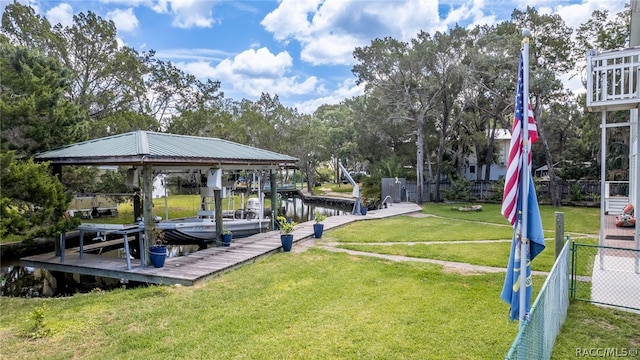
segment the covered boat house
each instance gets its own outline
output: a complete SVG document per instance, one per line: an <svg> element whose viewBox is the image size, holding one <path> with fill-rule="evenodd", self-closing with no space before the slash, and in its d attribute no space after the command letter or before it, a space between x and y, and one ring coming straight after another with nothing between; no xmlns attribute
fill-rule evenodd
<svg viewBox="0 0 640 360"><path fill-rule="evenodd" d="M180 171L198 171L207 178L207 190L211 193L214 205L214 216L217 224L223 224L221 202L223 189L221 175L224 170L251 170L269 174L271 184L275 184L275 171L279 169L295 167L298 159L290 156L245 145L217 138L197 137L145 131L135 131L73 144L35 155L35 161L49 162L55 173L62 173L64 166L74 165L79 166L123 166L128 168L128 172L135 176L141 175L143 196L143 214L145 234L144 249L148 248L149 230L154 219L152 213L153 179L156 174ZM272 213L276 213L276 191L271 191ZM218 241L222 232L217 231Z"/></svg>

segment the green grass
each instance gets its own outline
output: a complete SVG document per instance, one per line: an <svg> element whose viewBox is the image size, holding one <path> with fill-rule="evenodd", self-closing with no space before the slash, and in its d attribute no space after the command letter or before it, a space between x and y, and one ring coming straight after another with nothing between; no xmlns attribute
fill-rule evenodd
<svg viewBox="0 0 640 360"><path fill-rule="evenodd" d="M183 358L229 359L449 359L503 359L517 332L517 322L508 322L508 305L499 299L505 274L461 274L443 270L440 266L416 262L399 262L325 251L314 247L302 253L279 253L192 287L154 287L84 294L66 298L36 299L0 298L0 358L24 359ZM487 205L482 213L466 213L449 210L450 205L425 205L425 211L444 217L399 217L359 222L326 232L323 241L338 241L341 245L380 252L395 251L411 256L434 258L504 267L508 256L508 243L481 242L466 245L458 240L510 239L511 231L499 214L499 206ZM553 359L575 358L575 349L589 347L640 347L640 316L575 301L570 307L567 321L557 341ZM592 225L581 223L592 218L594 209L564 208L567 232L588 233ZM548 241L546 250L533 262L534 268L549 269L554 253L553 241ZM443 241L449 244L378 246L370 242ZM543 221L547 236L553 238L553 208L543 208ZM544 277L534 275L534 284L543 284ZM534 285L534 298L540 289Z"/></svg>
<svg viewBox="0 0 640 360"><path fill-rule="evenodd" d="M167 197L167 203L169 210L169 219L192 217L195 216L200 208L200 195L171 195ZM119 204L117 216L109 216L92 219L84 219L83 222L98 223L126 224L134 222L133 211L133 203L130 201ZM241 196L230 196L222 199L222 210L235 210L243 207ZM166 219L166 213L165 198L157 198L153 200L153 214ZM271 201L265 198L265 207L270 207ZM247 201L247 197L245 197L245 202Z"/></svg>
<svg viewBox="0 0 640 360"><path fill-rule="evenodd" d="M342 242L358 242L362 243L373 242L401 242L426 241L486 240L511 239L513 229L507 225L503 225L479 223L462 220L455 220L437 217L431 217L417 218L409 216L399 216L388 219L357 222L347 227L336 229L331 233Z"/></svg>
<svg viewBox="0 0 640 360"><path fill-rule="evenodd" d="M566 233L579 234L598 234L600 226L600 210L597 208L565 207L557 208L546 205L540 205L540 210L543 227L546 231L551 231L555 232L555 212L564 212L564 227ZM464 212L451 210L451 209L470 204L452 204L430 203L423 206L423 212L444 217L450 219L461 219L480 222L485 222L497 224L508 224L504 217L500 214L501 204L481 204L484 210L477 212Z"/></svg>
<svg viewBox="0 0 640 360"><path fill-rule="evenodd" d="M443 272L439 266L417 263L400 263L311 249L303 253L280 253L193 287L156 287L80 295L70 298L36 299L0 298L0 357L16 359L119 358L286 359L421 359L438 358L493 359L503 357L517 331L517 324L507 321L508 306L498 298L504 277L500 274L466 276ZM34 339L27 335L33 334L33 315L43 304L42 336Z"/></svg>
<svg viewBox="0 0 640 360"><path fill-rule="evenodd" d="M551 359L571 359L586 356L577 356L577 350L603 348L617 349L620 358L636 358L640 349L640 315L598 306L588 303L574 300L569 307L567 319L555 343ZM635 356L621 356L623 351L635 351ZM598 357L603 357L601 353ZM613 358L616 356L607 356Z"/></svg>
<svg viewBox="0 0 640 360"><path fill-rule="evenodd" d="M511 245L509 241L498 243L492 242L460 243L453 242L449 244L420 244L406 245L402 244L384 245L372 245L348 243L339 245L340 248L361 251L421 258L435 259L446 261L461 262L484 266L498 267L505 268L509 257ZM547 240L545 250L538 255L531 264L532 271L550 271L555 261L555 240ZM591 275L591 270L586 267L579 267L577 275ZM597 244L597 239L582 239L581 243ZM332 231L327 234L333 235Z"/></svg>

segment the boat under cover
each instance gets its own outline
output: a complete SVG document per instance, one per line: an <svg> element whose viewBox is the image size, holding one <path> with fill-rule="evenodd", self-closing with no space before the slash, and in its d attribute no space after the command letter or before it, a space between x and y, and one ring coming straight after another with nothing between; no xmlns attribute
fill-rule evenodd
<svg viewBox="0 0 640 360"><path fill-rule="evenodd" d="M164 232L165 240L170 244L206 244L215 242L217 235L217 227L214 219L193 217L193 218L178 219L158 222L156 226ZM267 219L223 219L223 230L232 232L234 238L240 238L256 234L266 230L271 222Z"/></svg>

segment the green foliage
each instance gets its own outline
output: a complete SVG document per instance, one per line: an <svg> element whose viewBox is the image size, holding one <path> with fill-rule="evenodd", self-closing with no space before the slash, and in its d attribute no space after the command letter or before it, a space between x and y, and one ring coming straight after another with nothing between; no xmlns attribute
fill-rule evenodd
<svg viewBox="0 0 640 360"><path fill-rule="evenodd" d="M333 170L330 168L325 166L321 166L316 169L316 183L325 183L332 182L334 177Z"/></svg>
<svg viewBox="0 0 640 360"><path fill-rule="evenodd" d="M319 211L316 211L314 215L314 219L316 223L320 223L326 219L327 215Z"/></svg>
<svg viewBox="0 0 640 360"><path fill-rule="evenodd" d="M293 221L288 221L286 217L282 216L279 216L275 218L279 229L282 234L290 234L294 229L295 231L295 226L298 224Z"/></svg>
<svg viewBox="0 0 640 360"><path fill-rule="evenodd" d="M40 338L45 337L51 334L51 329L47 325L45 320L45 316L48 310L48 308L44 305L40 305L35 308L30 315L33 322L31 328L26 332L25 336L30 339L36 339Z"/></svg>
<svg viewBox="0 0 640 360"><path fill-rule="evenodd" d="M459 178L452 181L450 188L445 191L445 198L449 200L470 200L471 195L470 194L471 187L472 185L472 181L464 178Z"/></svg>
<svg viewBox="0 0 640 360"><path fill-rule="evenodd" d="M0 43L0 73L2 73L2 90L0 94L0 111L2 118L0 124L2 150L16 150L21 155L28 155L65 144L84 139L86 132L85 118L80 108L65 98L64 93L71 86L68 70L62 67L56 59L43 56L37 52L26 48Z"/></svg>
<svg viewBox="0 0 640 360"><path fill-rule="evenodd" d="M498 181L493 183L492 185L493 197L492 199L496 201L502 201L504 193L504 189L505 181L504 177L501 177Z"/></svg>
<svg viewBox="0 0 640 360"><path fill-rule="evenodd" d="M123 193L127 193L132 190L126 185L126 181L127 171L126 167L121 167L116 171L107 171L103 173L100 177L99 186L97 192L105 193L110 194Z"/></svg>
<svg viewBox="0 0 640 360"><path fill-rule="evenodd" d="M31 159L23 160L16 160L14 152L2 152L0 155L1 159L0 180L1 184L11 184L11 186L3 185L1 205L2 225L0 229L0 237L13 236L22 236L28 239L38 236L47 236L56 234L64 229L68 229L77 224L78 219L66 217L66 211L71 198L65 192L63 186L57 178L48 174L48 164L35 164Z"/></svg>
<svg viewBox="0 0 640 360"><path fill-rule="evenodd" d="M150 245L163 245L167 243L165 237L165 233L159 227L158 228L154 222L152 222L150 228L149 226L148 232L150 240Z"/></svg>
<svg viewBox="0 0 640 360"><path fill-rule="evenodd" d="M583 200L584 197L581 191L579 184L575 183L570 186L569 193L571 202L572 201L579 201Z"/></svg>
<svg viewBox="0 0 640 360"><path fill-rule="evenodd" d="M361 184L362 186L361 191L361 195L366 199L373 201L381 201L381 183L382 179L379 174L373 174L370 176L363 177Z"/></svg>
<svg viewBox="0 0 640 360"><path fill-rule="evenodd" d="M370 171L370 176L364 177L362 179L362 187L361 192L364 197L376 201L381 201L381 184L382 178L397 178L415 179L415 173L408 171L405 167L410 161L395 154L373 164Z"/></svg>

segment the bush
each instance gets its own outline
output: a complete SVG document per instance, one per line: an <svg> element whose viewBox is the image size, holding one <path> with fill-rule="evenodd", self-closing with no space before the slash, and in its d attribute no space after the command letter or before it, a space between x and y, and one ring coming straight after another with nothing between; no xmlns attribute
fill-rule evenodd
<svg viewBox="0 0 640 360"><path fill-rule="evenodd" d="M49 174L47 163L35 164L32 159L24 160L16 160L14 152L2 152L0 158L0 183L12 186L4 186L2 190L2 197L0 201L0 215L2 219L0 226L0 238L4 239L9 238L17 240L29 239L39 236L50 236L75 226L79 223L78 219L68 217L66 212L71 198L65 191L64 187L56 177Z"/></svg>
<svg viewBox="0 0 640 360"><path fill-rule="evenodd" d="M470 190L471 190L472 183L470 180L463 178L459 178L459 179L452 181L450 188L445 191L444 195L447 200L470 200L471 198Z"/></svg>

